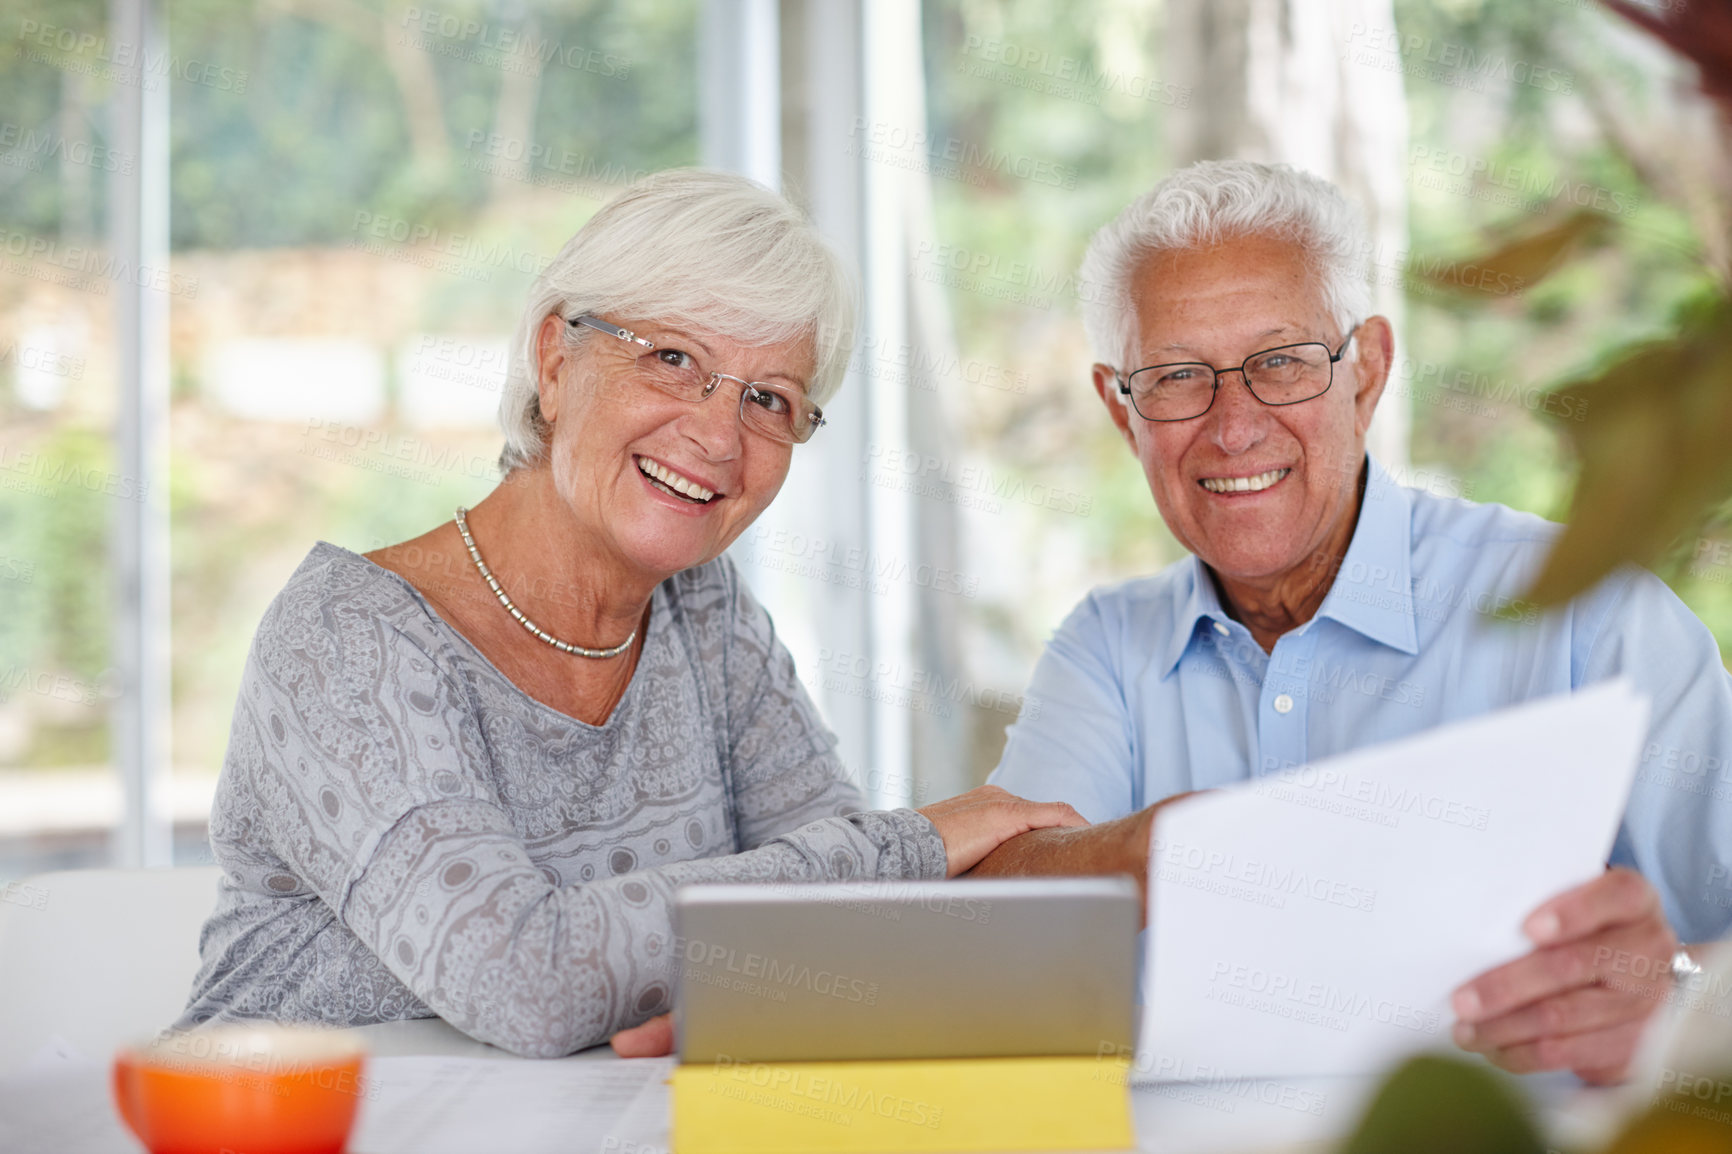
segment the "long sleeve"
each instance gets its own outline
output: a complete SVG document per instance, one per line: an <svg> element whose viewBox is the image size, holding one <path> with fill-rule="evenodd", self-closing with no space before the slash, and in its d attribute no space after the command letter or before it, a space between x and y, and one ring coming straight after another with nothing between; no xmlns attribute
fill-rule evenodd
<svg viewBox="0 0 1732 1154"><path fill-rule="evenodd" d="M943 847L929 821L913 812L857 813L858 799L841 776L826 735L804 699L787 693L791 665L747 679L754 657L738 652L745 716L727 733L747 850L636 869L633 850L615 850L615 875L562 883L527 845L492 768L523 736L478 708L474 687L439 650L400 625L389 601L409 593L378 581L280 600L260 629L243 680L213 835L239 848L225 855L232 889L259 889L280 905L319 903L354 937L347 950L325 929L279 945L280 972L253 976L290 985L273 1007L281 1016L309 1016L294 984L323 985L326 997L314 1017L388 1017L390 997L372 997L364 1010L331 1010L331 988L394 979L415 1000L474 1037L527 1056L556 1056L584 1047L669 1008L674 980L669 906L676 887L691 882L813 881L943 876ZM225 986L221 973L202 981L207 996ZM629 755L652 764L660 751L647 747ZM787 658L772 636L764 656ZM276 931L259 922L251 932L262 940ZM630 779L593 788L629 789ZM694 852L703 835L688 824Z"/></svg>
<svg viewBox="0 0 1732 1154"><path fill-rule="evenodd" d="M1622 675L1651 697L1654 712L1612 861L1638 869L1660 892L1670 924L1686 942L1704 942L1725 936L1732 921L1732 813L1732 683L1712 634L1658 578L1647 572L1624 571L1591 596L1580 618L1572 683L1578 686Z"/></svg>

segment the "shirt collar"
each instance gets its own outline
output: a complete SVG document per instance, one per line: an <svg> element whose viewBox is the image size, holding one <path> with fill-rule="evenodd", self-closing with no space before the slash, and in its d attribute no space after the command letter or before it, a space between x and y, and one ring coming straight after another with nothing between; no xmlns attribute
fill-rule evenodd
<svg viewBox="0 0 1732 1154"><path fill-rule="evenodd" d="M1354 533L1343 562L1317 616L1329 618L1373 640L1411 655L1418 651L1411 581L1411 496L1369 454L1367 483ZM1175 590L1175 616L1161 667L1163 677L1171 673L1188 649L1200 622L1229 622L1212 576L1202 561L1194 555L1186 561Z"/></svg>
<svg viewBox="0 0 1732 1154"><path fill-rule="evenodd" d="M1354 534L1337 575L1316 616L1333 620L1373 640L1410 655L1418 653L1411 575L1411 536L1412 508L1410 491L1394 481L1378 462L1367 454L1368 478Z"/></svg>

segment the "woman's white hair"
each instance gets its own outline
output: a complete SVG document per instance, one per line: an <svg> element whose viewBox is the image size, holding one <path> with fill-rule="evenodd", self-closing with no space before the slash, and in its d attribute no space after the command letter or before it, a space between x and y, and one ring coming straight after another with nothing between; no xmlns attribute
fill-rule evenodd
<svg viewBox="0 0 1732 1154"><path fill-rule="evenodd" d="M534 465L543 455L548 427L540 414L538 333L546 316L608 315L703 329L752 345L771 344L803 336L812 340L817 365L807 395L822 406L840 386L853 346L858 291L842 260L798 209L767 188L739 175L703 169L674 169L653 174L635 183L599 210L565 245L532 286L514 337L499 415L506 441L499 462L502 473ZM598 336L587 328L565 327L565 339L576 344Z"/></svg>
<svg viewBox="0 0 1732 1154"><path fill-rule="evenodd" d="M1124 361L1135 355L1136 313L1130 282L1150 254L1205 248L1228 238L1251 235L1280 237L1298 244L1314 264L1327 311L1344 333L1371 313L1372 301L1369 280L1370 249L1360 210L1330 182L1291 167L1238 160L1200 161L1169 175L1094 235L1084 256L1078 279L1088 288L1083 294L1083 320L1098 361L1131 369Z"/></svg>

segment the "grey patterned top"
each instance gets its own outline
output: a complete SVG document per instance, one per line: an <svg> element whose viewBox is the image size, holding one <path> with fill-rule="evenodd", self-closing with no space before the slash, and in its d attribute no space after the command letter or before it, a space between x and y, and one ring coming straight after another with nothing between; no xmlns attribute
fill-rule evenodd
<svg viewBox="0 0 1732 1154"><path fill-rule="evenodd" d="M529 1056L563 1056L668 1009L674 972L669 899L683 882L942 878L946 853L933 824L914 811L866 812L768 619L725 558L679 573L656 588L638 667L614 713L601 727L583 723L529 698L436 614L407 581L355 554L319 543L267 610L248 656L211 819L212 850L224 871L217 907L201 933L202 965L180 1025L253 1018L352 1025L438 1015L474 1037Z"/></svg>

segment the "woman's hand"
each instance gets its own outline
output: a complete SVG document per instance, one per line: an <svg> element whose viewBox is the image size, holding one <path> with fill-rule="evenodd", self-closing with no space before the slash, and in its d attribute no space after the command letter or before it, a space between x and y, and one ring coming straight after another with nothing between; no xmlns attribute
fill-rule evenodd
<svg viewBox="0 0 1732 1154"><path fill-rule="evenodd" d="M610 1039L610 1044L620 1058L660 1057L672 1053L674 1041L671 1014L664 1014L650 1019L638 1026L617 1033Z"/></svg>
<svg viewBox="0 0 1732 1154"><path fill-rule="evenodd" d="M1032 802L1018 797L997 786L987 785L917 810L935 825L944 842L948 860L947 876L954 877L969 870L1004 842L1032 830L1059 827L1083 827L1090 824L1068 804Z"/></svg>

